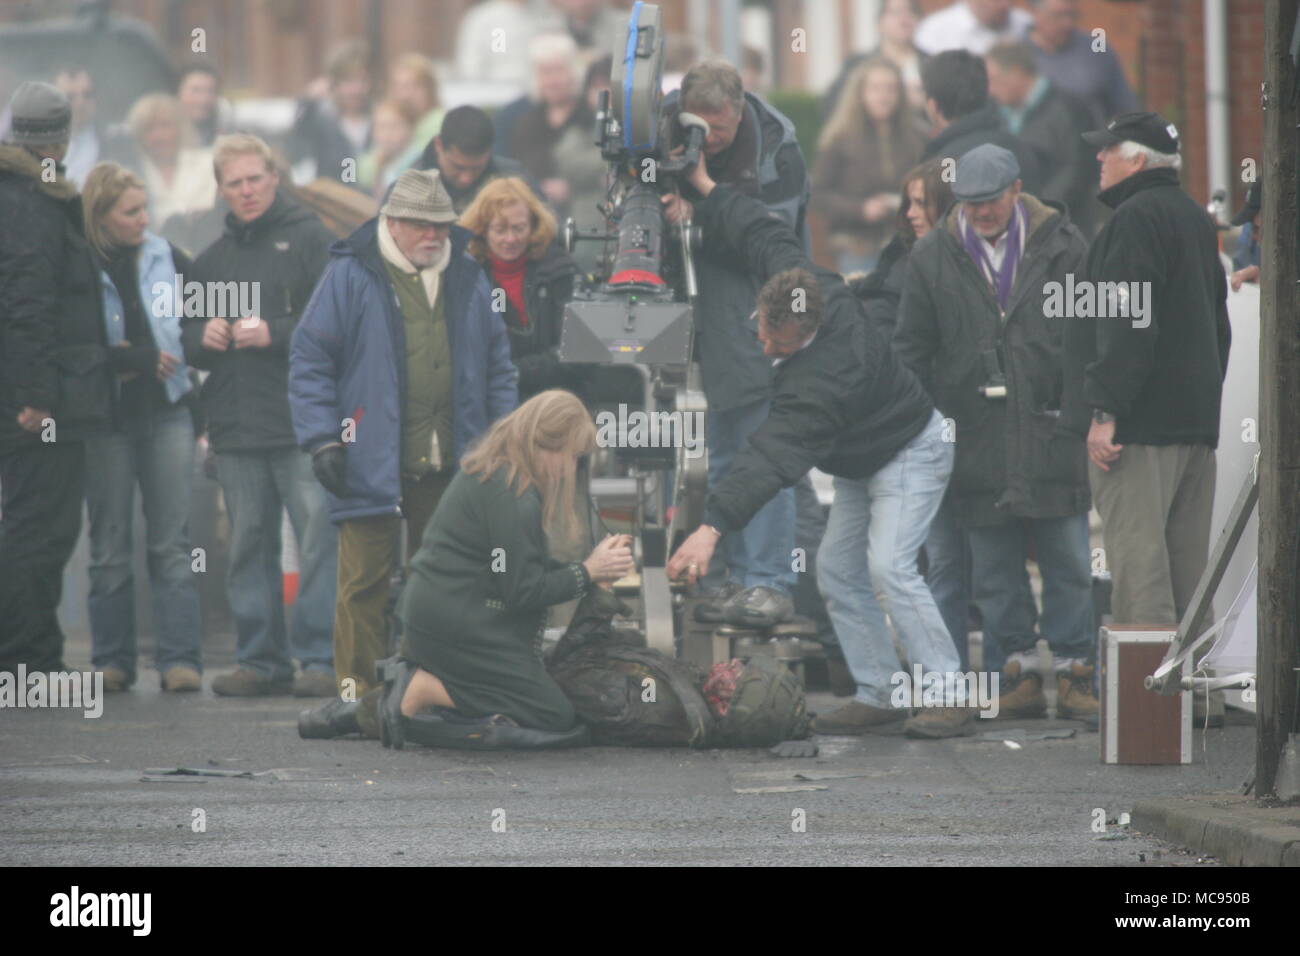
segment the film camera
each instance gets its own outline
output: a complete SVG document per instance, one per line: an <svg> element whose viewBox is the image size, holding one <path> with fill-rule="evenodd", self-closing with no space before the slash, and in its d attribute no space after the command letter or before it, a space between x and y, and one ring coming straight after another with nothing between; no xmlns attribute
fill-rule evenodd
<svg viewBox="0 0 1300 956"><path fill-rule="evenodd" d="M705 403L693 357L696 280L692 256L702 237L689 221L671 225L665 218L660 197L678 192L681 180L701 157L709 126L701 118L681 112L670 123L663 115L662 76L664 37L658 5L636 2L615 42L610 90L602 94L597 110L595 143L607 165L605 197L599 208L606 225L580 231L571 219L564 224L563 241L570 252L578 242L600 242L604 248L597 271L580 278L566 306L559 353L562 362L629 367L641 375L644 414L661 421L677 421L680 439L682 416L704 417ZM639 549L643 614L647 644L670 654L674 652L673 597L664 567L672 550L702 519L707 473L705 456L688 453L679 440L676 447L629 447L632 443L620 440L612 452L627 470L633 499L633 535ZM598 478L591 489L599 499Z"/></svg>

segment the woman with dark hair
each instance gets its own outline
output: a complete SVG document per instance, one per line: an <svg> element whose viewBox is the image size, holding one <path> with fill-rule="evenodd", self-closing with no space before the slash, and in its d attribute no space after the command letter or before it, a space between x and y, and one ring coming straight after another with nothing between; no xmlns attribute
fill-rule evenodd
<svg viewBox="0 0 1300 956"><path fill-rule="evenodd" d="M869 275L849 281L850 289L863 301L865 310L870 318L885 327L888 334L892 337L908 259L911 249L937 223L953 200L951 185L944 179L941 160L935 159L911 168L903 177L900 206L897 214L895 235L881 253L874 269Z"/></svg>
<svg viewBox="0 0 1300 956"><path fill-rule="evenodd" d="M137 659L132 536L135 490L139 486L145 519L156 650L154 656L164 691L200 690L200 610L192 569L188 522L195 449L191 386L181 347L176 282L192 265L187 257L165 240L148 231L147 197L143 182L129 170L107 161L90 170L82 197L86 232L100 265L111 365L117 376L117 427L112 433L86 440L87 460L96 477L85 484L91 551L89 609L94 667L103 672L105 691L124 691L135 681Z"/></svg>
<svg viewBox="0 0 1300 956"><path fill-rule="evenodd" d="M541 642L548 607L581 597L592 585L609 585L633 569L629 536L609 535L583 561L563 562L554 558L555 552L590 543L590 532L578 505L578 461L596 449L596 428L584 404L569 392L548 389L496 423L462 463L426 529L397 609L404 635L400 656L383 663L385 686L352 703L336 699L300 718L300 736L323 739L353 733L383 737L385 745L400 748L406 739L435 745L471 733L520 738L532 745L569 741L577 726L573 706L543 666Z"/></svg>
<svg viewBox="0 0 1300 956"><path fill-rule="evenodd" d="M901 73L896 65L880 56L865 60L850 76L835 110L821 134L812 177L812 207L828 224L839 271L844 274L870 270L893 233L900 174L919 159L924 146L907 105Z"/></svg>
<svg viewBox="0 0 1300 956"><path fill-rule="evenodd" d="M519 393L521 402L547 388L571 388L577 383L572 369L561 365L558 354L564 306L572 291L576 265L557 243L555 219L521 178L505 177L487 183L462 215L459 223L473 234L467 250L481 263L499 302L510 339L512 359L519 371Z"/></svg>

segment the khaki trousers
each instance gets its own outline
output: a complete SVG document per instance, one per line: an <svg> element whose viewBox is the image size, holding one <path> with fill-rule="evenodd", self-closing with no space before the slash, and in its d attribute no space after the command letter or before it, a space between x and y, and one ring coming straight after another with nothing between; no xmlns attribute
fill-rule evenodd
<svg viewBox="0 0 1300 956"><path fill-rule="evenodd" d="M402 519L407 522L408 540L405 558L407 563L420 546L425 528L451 480L451 474L435 474L420 479L402 478L402 516L393 515L353 519L341 522L339 530L337 591L335 608L334 645L335 670L341 693L349 693L342 681L350 678L356 683L350 690L357 700L376 687L375 661L388 656L388 629L385 612L390 596L390 581L396 562Z"/></svg>
<svg viewBox="0 0 1300 956"><path fill-rule="evenodd" d="M1095 504L1102 519L1106 562L1112 574L1112 618L1115 625L1177 628L1208 562L1208 549L1216 476L1215 450L1203 445L1155 446L1128 444L1107 473L1089 462L1090 483Z"/></svg>

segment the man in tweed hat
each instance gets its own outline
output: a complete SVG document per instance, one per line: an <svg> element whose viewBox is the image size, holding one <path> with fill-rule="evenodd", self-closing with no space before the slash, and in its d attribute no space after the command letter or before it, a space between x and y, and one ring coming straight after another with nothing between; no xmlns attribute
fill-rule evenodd
<svg viewBox="0 0 1300 956"><path fill-rule="evenodd" d="M403 518L407 528L406 561L417 550L425 527L467 448L496 420L517 405L517 376L502 315L493 310L488 280L466 249L471 233L456 225L452 201L437 171L407 170L397 179L377 217L331 247L331 261L292 339L289 391L294 427L300 447L312 455L315 473L329 495L331 517L340 528L333 658L342 696L316 712L305 713L299 729L306 736L332 736L345 731L331 724L335 708L375 687L374 661L388 655L385 612ZM377 726L362 729L377 738Z"/></svg>
<svg viewBox="0 0 1300 956"><path fill-rule="evenodd" d="M108 427L112 406L112 381L98 275L83 230L80 198L60 165L67 150L72 112L67 97L51 84L28 81L17 87L10 104L12 121L6 143L0 144L0 490L0 673L13 671L21 664L38 671L62 671L63 636L57 618L63 571L79 536L84 486L84 438Z"/></svg>

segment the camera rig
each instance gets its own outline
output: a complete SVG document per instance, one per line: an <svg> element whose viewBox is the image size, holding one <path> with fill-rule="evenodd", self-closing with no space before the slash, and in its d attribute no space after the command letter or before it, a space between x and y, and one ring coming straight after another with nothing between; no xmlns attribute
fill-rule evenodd
<svg viewBox="0 0 1300 956"><path fill-rule="evenodd" d="M614 451L634 482L633 536L640 566L642 624L648 647L675 654L673 592L664 567L673 549L702 521L708 465L702 447L692 454L683 441L685 415L702 422L706 406L694 357L694 309L697 290L692 254L702 238L689 219L671 225L665 218L661 196L678 193L682 176L700 160L709 125L697 116L680 112L676 118L681 146L672 150L673 128L663 120L662 74L664 38L658 5L636 2L615 42L610 90L602 92L596 114L596 144L607 164L605 199L599 206L605 226L579 230L571 218L564 225L563 242L570 252L578 242L603 242L604 252L596 272L580 278L565 309L559 354L562 362L629 366L641 373L645 412L655 423L677 423L675 447L630 447L622 432Z"/></svg>

